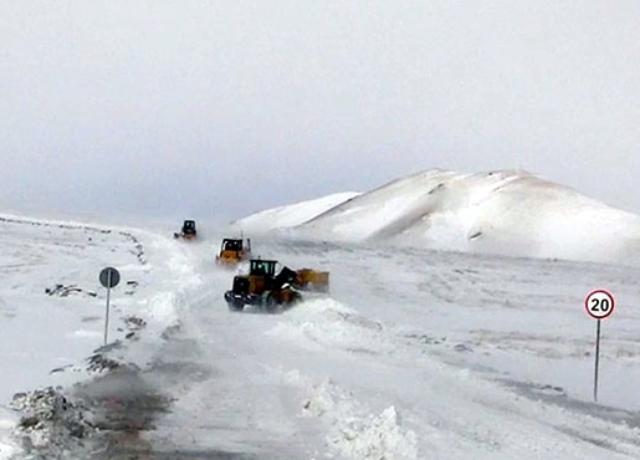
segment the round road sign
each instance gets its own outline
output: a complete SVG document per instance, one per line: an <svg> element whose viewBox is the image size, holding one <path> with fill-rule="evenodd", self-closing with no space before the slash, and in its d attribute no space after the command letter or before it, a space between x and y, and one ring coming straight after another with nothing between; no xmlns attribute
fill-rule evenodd
<svg viewBox="0 0 640 460"><path fill-rule="evenodd" d="M115 268L111 267L107 267L100 272L99 279L101 284L106 288L112 288L118 285L120 280L120 274Z"/></svg>
<svg viewBox="0 0 640 460"><path fill-rule="evenodd" d="M589 293L585 300L585 309L590 316L595 319L604 319L608 317L613 313L615 306L615 300L612 294L606 290L599 289L601 290L596 290Z"/></svg>

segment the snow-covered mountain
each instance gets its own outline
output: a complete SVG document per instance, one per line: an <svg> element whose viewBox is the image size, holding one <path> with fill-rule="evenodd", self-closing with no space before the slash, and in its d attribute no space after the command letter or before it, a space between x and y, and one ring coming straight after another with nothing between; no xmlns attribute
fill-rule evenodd
<svg viewBox="0 0 640 460"><path fill-rule="evenodd" d="M458 251L503 254L518 256L555 258L632 263L640 254L640 216L613 208L568 188L542 179L523 171L500 171L472 174L462 174L450 171L428 170L389 183L366 193L356 194L337 195L257 213L235 222L235 226L248 232L271 231L275 229L295 227L296 233L309 238L349 242L386 241L397 244ZM324 208L317 203L329 204L335 201L335 206Z"/></svg>
<svg viewBox="0 0 640 460"><path fill-rule="evenodd" d="M240 229L249 233L259 233L298 226L337 206L346 202L359 194L355 192L344 192L342 193L337 193L316 199L304 201L261 211L233 223Z"/></svg>

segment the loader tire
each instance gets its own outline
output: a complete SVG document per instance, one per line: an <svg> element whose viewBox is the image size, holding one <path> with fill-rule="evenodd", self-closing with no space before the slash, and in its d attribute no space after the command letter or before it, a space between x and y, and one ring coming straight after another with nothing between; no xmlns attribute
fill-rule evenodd
<svg viewBox="0 0 640 460"><path fill-rule="evenodd" d="M228 305L229 310L235 312L239 312L243 311L244 305L245 304L229 302Z"/></svg>
<svg viewBox="0 0 640 460"><path fill-rule="evenodd" d="M265 310L269 313L273 313L277 311L279 304L277 300L275 298L272 293L271 293L267 295L265 303Z"/></svg>

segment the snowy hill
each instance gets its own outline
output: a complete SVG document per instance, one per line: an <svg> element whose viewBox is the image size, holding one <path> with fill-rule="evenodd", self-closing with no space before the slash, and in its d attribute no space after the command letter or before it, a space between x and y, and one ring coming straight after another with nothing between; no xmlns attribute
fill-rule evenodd
<svg viewBox="0 0 640 460"><path fill-rule="evenodd" d="M258 212L233 223L237 228L250 233L258 233L280 229L294 227L304 223L325 212L353 198L359 194L355 192L345 192L332 194L318 199L304 201L290 205L282 206Z"/></svg>
<svg viewBox="0 0 640 460"><path fill-rule="evenodd" d="M298 225L295 230L303 237L349 242L386 241L396 244L469 252L630 263L640 254L640 217L608 206L566 187L546 181L523 171L501 171L473 174L461 174L449 171L430 170L393 181L372 191L351 197ZM273 230L290 216L313 215L313 202L306 203L265 211L237 221L237 225L248 230L263 229ZM277 220L272 218L275 211L279 215Z"/></svg>

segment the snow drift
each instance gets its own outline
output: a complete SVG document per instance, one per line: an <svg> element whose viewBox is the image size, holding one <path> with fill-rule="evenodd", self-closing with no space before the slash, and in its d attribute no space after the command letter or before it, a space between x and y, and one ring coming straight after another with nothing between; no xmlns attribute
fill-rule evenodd
<svg viewBox="0 0 640 460"><path fill-rule="evenodd" d="M235 226L248 232L271 231L293 227L298 235L307 238L347 242L386 241L390 243L438 249L523 256L632 263L640 253L640 216L610 207L566 187L539 178L523 171L500 171L472 174L462 174L450 171L430 170L396 180L364 194L332 195L326 198L260 212L235 222ZM325 209L317 203L329 204L336 203Z"/></svg>

